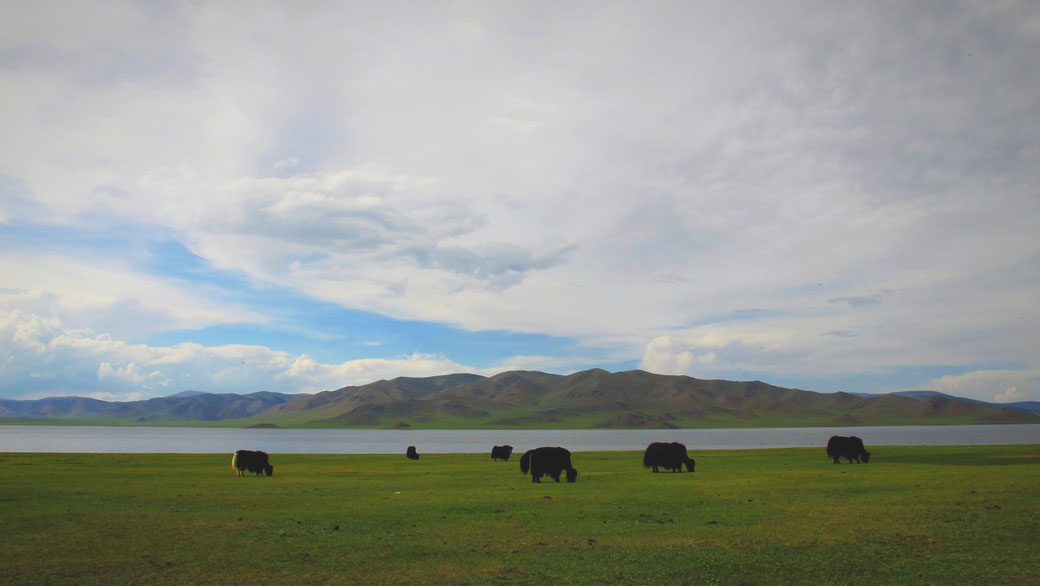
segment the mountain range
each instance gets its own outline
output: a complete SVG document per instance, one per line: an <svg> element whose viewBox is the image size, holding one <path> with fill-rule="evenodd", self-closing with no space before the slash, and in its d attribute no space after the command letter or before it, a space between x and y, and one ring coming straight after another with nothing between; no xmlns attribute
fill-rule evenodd
<svg viewBox="0 0 1040 586"><path fill-rule="evenodd" d="M299 395L268 392L259 392L241 395L237 394L216 394L193 391L185 391L173 395L145 400L124 402L111 402L82 397L53 397L36 400L0 400L0 418L79 420L110 419L115 422L125 420L137 423L153 421L214 421L231 420L259 414L276 405L296 399Z"/></svg>
<svg viewBox="0 0 1040 586"><path fill-rule="evenodd" d="M1040 414L1040 402L1036 401L1026 401L1002 403L991 403L975 399L959 397L930 390L915 390L913 391L902 391L890 393L895 395L924 400L936 396L952 400L972 402L990 406L1003 407ZM875 394L861 394L861 396L879 396Z"/></svg>
<svg viewBox="0 0 1040 586"><path fill-rule="evenodd" d="M496 428L681 428L1010 423L1040 423L1040 402L1006 405L994 404L928 391L912 391L879 395L824 393L779 387L758 381L703 380L685 376L659 375L637 370L613 373L594 368L565 376L532 371L511 371L488 377L472 374L454 374L421 378L402 377L312 394L254 393L242 395L188 391L143 401L109 402L79 397L56 397L32 401L0 400L0 421L11 423L54 423L211 425L228 427L401 428L487 429Z"/></svg>

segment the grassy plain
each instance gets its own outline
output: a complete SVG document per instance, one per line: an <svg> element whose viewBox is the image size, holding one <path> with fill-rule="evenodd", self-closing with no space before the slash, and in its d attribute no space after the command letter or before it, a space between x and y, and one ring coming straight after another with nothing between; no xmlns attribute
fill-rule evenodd
<svg viewBox="0 0 1040 586"><path fill-rule="evenodd" d="M873 463L832 465L820 449L696 451L697 473L652 473L642 469L640 452L575 452L578 482L535 484L518 472L518 461L492 462L486 454L425 454L415 463L399 455L272 455L276 476L237 478L230 468L230 455L52 454L0 454L0 583L607 583L909 583L1040 584L1040 445L967 447L873 447Z"/></svg>

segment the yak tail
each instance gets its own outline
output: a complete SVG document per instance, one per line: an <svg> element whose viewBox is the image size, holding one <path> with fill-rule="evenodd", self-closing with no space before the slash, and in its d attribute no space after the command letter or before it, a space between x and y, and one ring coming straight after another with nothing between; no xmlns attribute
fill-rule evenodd
<svg viewBox="0 0 1040 586"><path fill-rule="evenodd" d="M644 454L643 461L643 468L649 468L652 466L651 455L651 451L647 450Z"/></svg>
<svg viewBox="0 0 1040 586"><path fill-rule="evenodd" d="M233 470L237 470L237 462L238 454L237 452L233 454L231 462L231 466Z"/></svg>
<svg viewBox="0 0 1040 586"><path fill-rule="evenodd" d="M531 456L530 452L526 452L521 458L520 463L520 469L522 474L527 474L530 468L531 461Z"/></svg>

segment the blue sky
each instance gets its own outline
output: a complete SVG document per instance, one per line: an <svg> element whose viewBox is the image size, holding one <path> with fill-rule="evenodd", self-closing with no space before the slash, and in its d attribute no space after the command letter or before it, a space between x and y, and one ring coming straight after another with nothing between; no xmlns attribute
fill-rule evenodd
<svg viewBox="0 0 1040 586"><path fill-rule="evenodd" d="M559 2L154 3L107 2L9 4L0 29L0 399L77 395L124 401L191 390L313 392L401 376L531 369L565 374L592 367L766 382L824 392L929 389L991 401L1040 400L1040 100L1040 9L1034 2L980 3L652 2L648 4Z"/></svg>

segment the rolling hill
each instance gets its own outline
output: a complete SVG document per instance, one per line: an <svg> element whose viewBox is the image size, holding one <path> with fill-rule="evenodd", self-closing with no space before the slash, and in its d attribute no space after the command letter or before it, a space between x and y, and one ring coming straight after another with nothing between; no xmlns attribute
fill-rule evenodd
<svg viewBox="0 0 1040 586"><path fill-rule="evenodd" d="M758 381L701 380L686 376L657 375L637 370L613 373L595 368L564 376L531 371L511 371L488 377L468 373L419 378L404 377L307 395L292 395L264 392L241 395L185 393L146 401L111 403L81 398L55 398L36 401L0 401L0 418L47 419L150 423L193 421L237 427L260 426L328 428L366 427L379 428L672 428L1009 423L1040 423L1040 414L936 393L869 395L815 392L774 386Z"/></svg>
<svg viewBox="0 0 1040 586"><path fill-rule="evenodd" d="M27 420L60 420L64 421L95 420L123 423L214 421L230 420L256 415L284 402L297 399L299 395L268 392L259 392L242 395L236 394L217 394L188 391L169 396L131 402L109 402L80 397L56 397L30 401L0 400L0 418L15 418Z"/></svg>
<svg viewBox="0 0 1040 586"><path fill-rule="evenodd" d="M923 390L919 391L903 391L892 393L901 396L905 396L921 400L927 400L933 397L937 396L956 401L965 401L979 403L992 406L1003 407L1040 414L1040 402L1036 401L1025 401L1005 403L999 404L986 402L973 399L964 398L928 390Z"/></svg>

